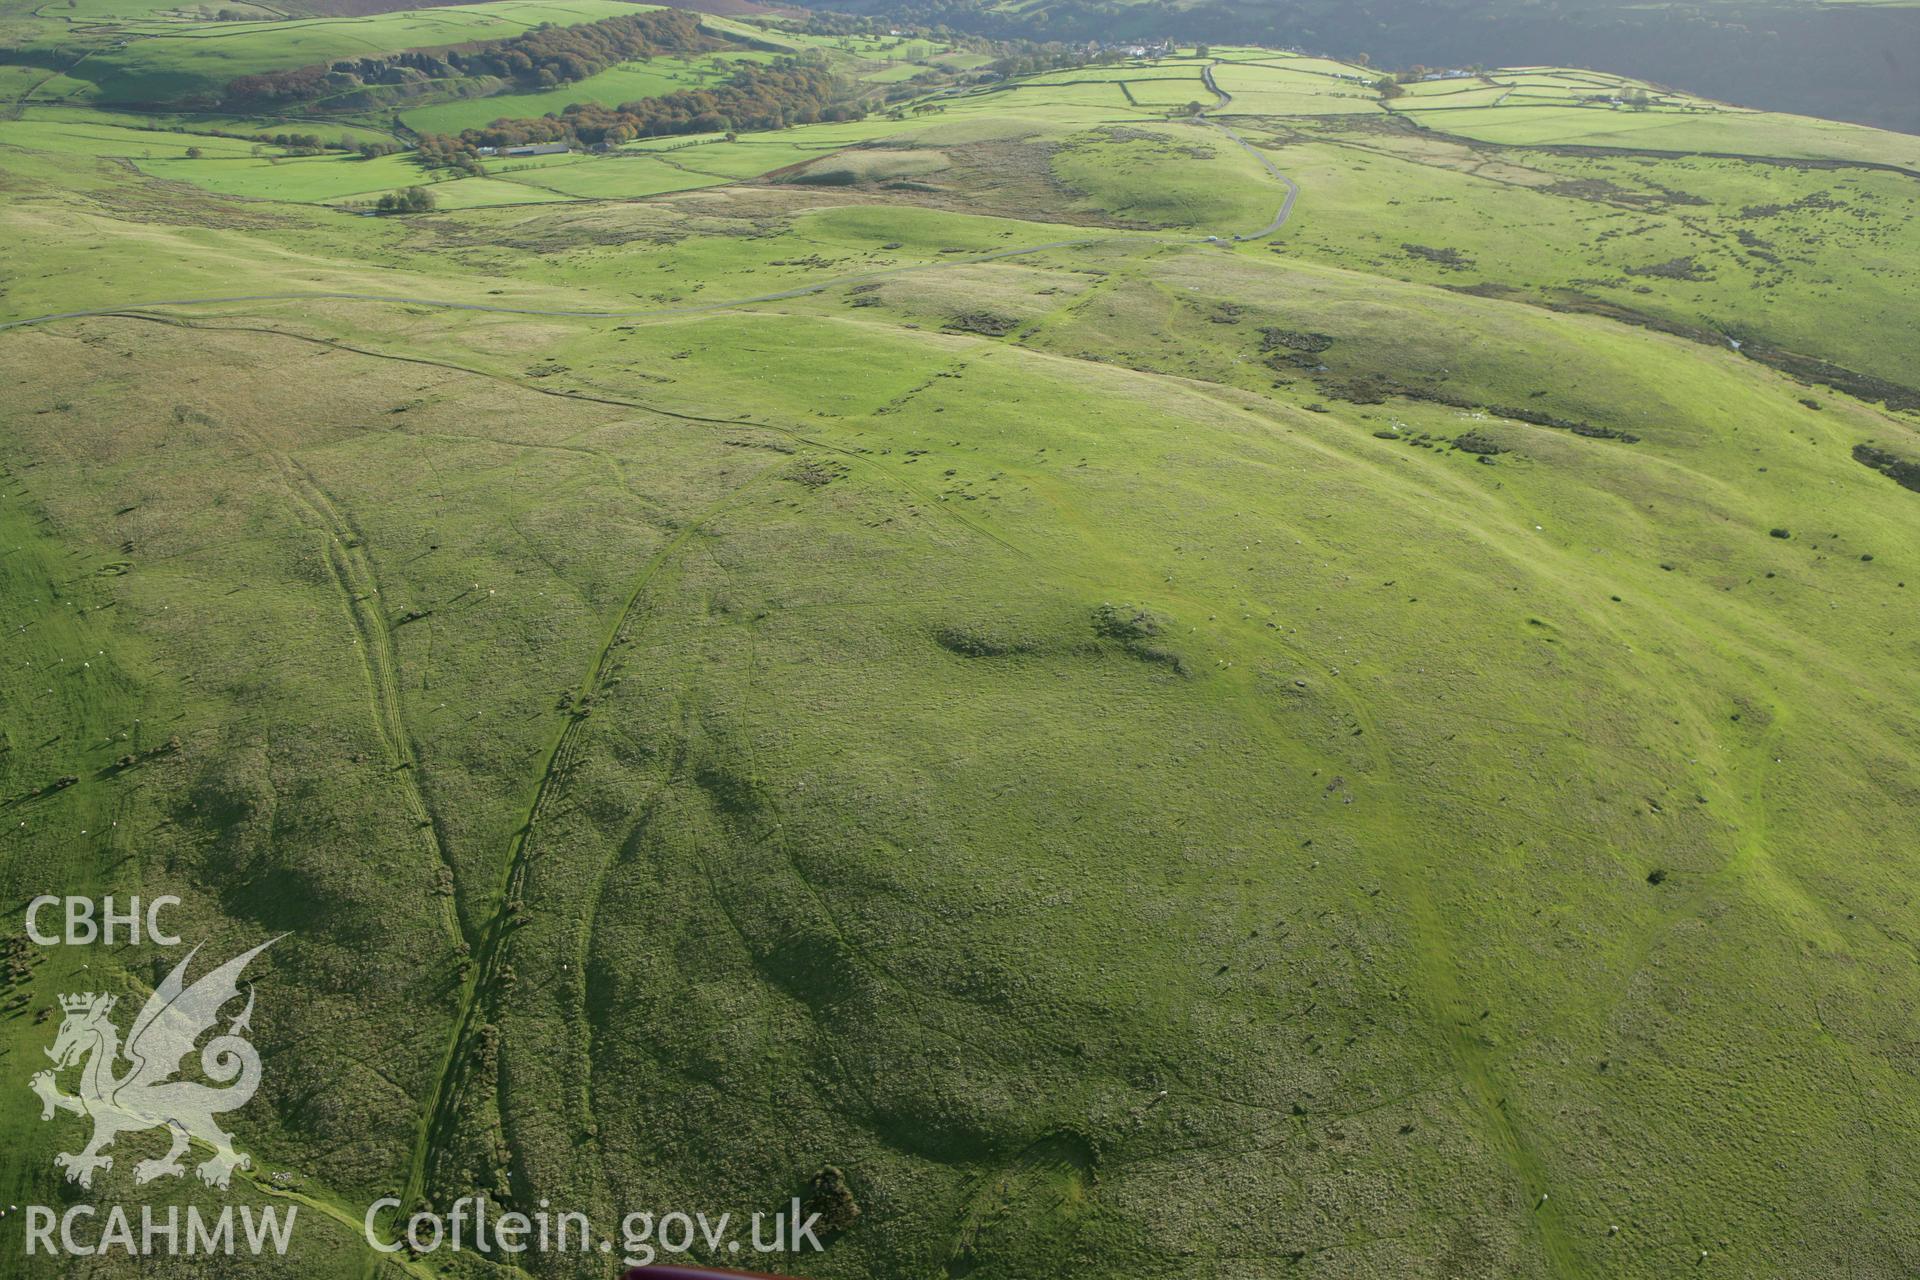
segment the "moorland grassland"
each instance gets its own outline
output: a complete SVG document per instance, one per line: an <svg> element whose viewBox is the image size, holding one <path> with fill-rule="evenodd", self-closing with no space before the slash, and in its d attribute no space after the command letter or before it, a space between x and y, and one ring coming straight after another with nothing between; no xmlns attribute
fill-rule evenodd
<svg viewBox="0 0 1920 1280"><path fill-rule="evenodd" d="M285 932L255 971L265 1084L233 1124L254 1161L229 1198L301 1205L301 1239L287 1259L197 1259L168 1274L363 1278L608 1275L603 1257L388 1256L360 1237L371 1201L576 1206L607 1227L638 1206L772 1211L836 1166L863 1212L789 1270L814 1277L1897 1275L1920 1265L1914 877L1920 873L1920 495L1897 462L1920 463L1920 138L1736 108L1593 72L1527 67L1384 94L1373 69L1243 46L978 79L976 45L708 20L755 45L603 71L583 83L338 115L248 118L178 104L232 76L632 9L606 0L519 0L354 18L215 22L90 0L6 11L21 54L0 140L0 872L9 918L35 893L178 894L180 931L225 956ZM848 121L702 133L425 169L411 137L718 81L724 59L786 50L889 102ZM105 986L134 1004L174 960L138 947L37 950L9 968L0 1024L0 1203L71 1203L27 1076L42 1064L56 994ZM132 1136L96 1197L220 1203L194 1181L132 1187ZM78 1275L74 1261L24 1257L19 1218L0 1218L0 1276ZM429 212L372 217L375 200L419 185ZM153 1271L120 1257L88 1260L87 1276Z"/></svg>

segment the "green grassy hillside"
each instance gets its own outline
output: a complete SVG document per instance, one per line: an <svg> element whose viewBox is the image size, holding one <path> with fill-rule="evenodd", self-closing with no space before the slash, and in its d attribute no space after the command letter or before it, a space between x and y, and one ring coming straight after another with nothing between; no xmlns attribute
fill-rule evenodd
<svg viewBox="0 0 1920 1280"><path fill-rule="evenodd" d="M1912 1089L1920 500L1896 462L1920 462L1913 139L1668 95L1641 110L1590 103L1634 84L1532 67L1384 101L1363 68L1245 47L951 89L862 120L425 172L412 154L300 156L172 119L27 105L0 132L0 585L0 872L11 917L37 892L178 894L178 931L224 957L286 932L253 971L265 1084L232 1124L256 1166L222 1193L130 1176L157 1136L124 1137L96 1200L299 1205L300 1237L287 1260L194 1259L192 1276L605 1277L608 1255L382 1255L359 1231L371 1202L577 1208L608 1234L632 1210L775 1211L832 1165L862 1210L816 1254L694 1256L814 1277L1902 1275L1920 1259ZM108 988L135 1006L175 958L150 948L22 950L0 1022L0 1205L74 1202L51 1158L79 1138L27 1092L68 991ZM25 1257L21 1218L0 1215L0 1276L69 1276L78 1262ZM370 198L425 181L434 212L367 217ZM83 1264L102 1277L155 1269L117 1256Z"/></svg>
<svg viewBox="0 0 1920 1280"><path fill-rule="evenodd" d="M104 102L164 103L219 93L229 81L241 75L284 70L425 47L437 47L512 37L541 23L575 25L635 12L634 6L613 0L493 0L485 4L461 5L367 16L186 23L162 21L112 22L97 34L85 23L49 36L47 58L77 57L64 74L34 89L31 100L98 100Z"/></svg>
<svg viewBox="0 0 1920 1280"><path fill-rule="evenodd" d="M1920 131L1920 7L1907 0L1710 0L1700 4L1664 0L1380 0L1363 4L1332 4L1317 0L830 0L813 0L809 8L877 15L888 22L920 21L987 36L1121 45L1165 39L1288 46L1392 69L1556 65L1625 74L1756 108L1818 115L1911 132Z"/></svg>

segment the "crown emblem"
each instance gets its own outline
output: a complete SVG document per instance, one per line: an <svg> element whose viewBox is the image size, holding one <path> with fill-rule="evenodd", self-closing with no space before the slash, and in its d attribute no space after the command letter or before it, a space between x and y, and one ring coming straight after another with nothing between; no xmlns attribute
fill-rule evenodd
<svg viewBox="0 0 1920 1280"><path fill-rule="evenodd" d="M188 982L186 975L200 948L196 947L147 996L124 1043L111 1015L120 997L105 991L58 995L65 1016L46 1055L54 1065L32 1076L29 1088L41 1100L40 1118L46 1122L65 1112L91 1119L93 1136L78 1153L59 1153L53 1161L71 1183L90 1189L97 1174L111 1170L115 1156L105 1153L120 1133L159 1128L172 1139L164 1156L140 1160L132 1170L135 1185L185 1174L184 1157L193 1143L212 1150L212 1157L196 1166L199 1179L208 1188L228 1189L233 1172L253 1165L215 1118L246 1105L262 1080L260 1056L247 1037L254 1005L249 985L244 1009L228 1019L222 1011L241 997L245 966L279 939L272 939ZM70 1094L59 1088L60 1075L77 1071L79 1092ZM197 1055L200 1079L180 1079L189 1059Z"/></svg>

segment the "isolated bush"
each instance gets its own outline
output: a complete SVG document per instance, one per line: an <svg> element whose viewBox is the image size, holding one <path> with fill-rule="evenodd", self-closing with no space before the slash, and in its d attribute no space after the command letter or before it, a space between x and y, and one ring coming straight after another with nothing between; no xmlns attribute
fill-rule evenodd
<svg viewBox="0 0 1920 1280"><path fill-rule="evenodd" d="M1003 635L991 630L969 625L947 625L935 632L935 641L950 652L965 657L991 657L1006 656L1035 652L1035 646L1028 640Z"/></svg>
<svg viewBox="0 0 1920 1280"><path fill-rule="evenodd" d="M1011 333L1019 327L1020 321L1015 318L987 311L971 311L953 315L943 325L945 329L976 334L984 336L1001 337Z"/></svg>
<svg viewBox="0 0 1920 1280"><path fill-rule="evenodd" d="M1868 444L1861 444L1854 447L1851 454L1855 460L1880 472L1905 488L1920 491L1920 461L1904 458Z"/></svg>
<svg viewBox="0 0 1920 1280"><path fill-rule="evenodd" d="M1277 328L1263 328L1261 332L1263 341L1263 350L1285 349L1310 354L1323 353L1335 344L1334 337L1325 333L1294 331Z"/></svg>
<svg viewBox="0 0 1920 1280"><path fill-rule="evenodd" d="M1104 603L1093 612L1093 629L1101 637L1128 643L1137 643L1159 635L1163 629L1163 621L1150 611L1132 606Z"/></svg>
<svg viewBox="0 0 1920 1280"><path fill-rule="evenodd" d="M376 213L386 215L424 212L433 209L436 202L433 194L423 187L411 186L397 192L383 194L375 204Z"/></svg>
<svg viewBox="0 0 1920 1280"><path fill-rule="evenodd" d="M842 1231L852 1225L862 1212L850 1189L842 1170L834 1166L825 1166L815 1174L811 1182L811 1193L804 1206L807 1213L817 1213L824 1228L829 1231Z"/></svg>
<svg viewBox="0 0 1920 1280"><path fill-rule="evenodd" d="M1184 659L1174 650L1162 644L1148 643L1165 629L1165 621L1151 611L1130 605L1116 605L1107 602L1093 611L1092 628L1099 637L1119 643L1126 652L1139 660L1167 667L1180 676L1189 675L1189 669Z"/></svg>
<svg viewBox="0 0 1920 1280"><path fill-rule="evenodd" d="M1128 652L1140 660L1165 666L1181 676L1190 675L1190 670L1183 657L1173 650L1161 645L1133 644L1128 646Z"/></svg>

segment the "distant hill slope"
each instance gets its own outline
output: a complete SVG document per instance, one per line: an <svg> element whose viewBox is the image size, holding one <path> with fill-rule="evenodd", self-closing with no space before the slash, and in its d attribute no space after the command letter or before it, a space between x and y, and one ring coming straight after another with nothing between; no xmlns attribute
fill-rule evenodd
<svg viewBox="0 0 1920 1280"><path fill-rule="evenodd" d="M1920 132L1920 6L1900 4L1720 2L1703 4L1460 3L1456 0L1366 0L1352 4L1305 0L1035 0L1017 4L985 0L824 0L817 7L883 14L986 33L1078 41L1170 36L1181 41L1250 42L1299 47L1344 57L1366 54L1382 67L1558 64L1621 73L1741 104Z"/></svg>
<svg viewBox="0 0 1920 1280"><path fill-rule="evenodd" d="M302 1208L290 1257L71 1261L0 1247L0 1277L605 1280L609 1255L407 1257L363 1238L372 1202L584 1213L612 1248L632 1212L774 1213L802 1197L836 1212L819 1255L697 1249L699 1261L823 1279L1178 1280L1319 1276L1588 1280L1909 1274L1920 1257L1920 1094L1913 1086L1920 822L1920 183L1913 136L1756 111L1551 65L1381 92L1359 65L1225 45L941 88L863 119L427 169L414 152L293 154L268 120L141 115L29 103L0 124L0 740L0 980L0 1204L61 1205L79 1197L54 1161L84 1130L31 1093L72 991L143 997L172 958L152 946L34 947L16 907L40 893L177 895L171 927L221 958L278 935L247 1018L266 1074L231 1126L251 1159L230 1200ZM131 1135L89 1193L105 1203L227 1202L193 1182L136 1183ZM432 211L372 217L376 197L418 185ZM841 56L939 59L949 52L863 40Z"/></svg>

